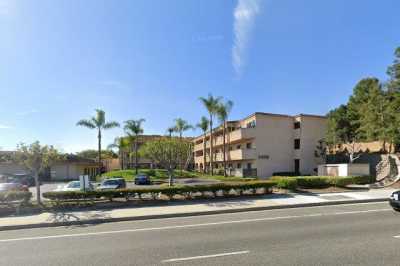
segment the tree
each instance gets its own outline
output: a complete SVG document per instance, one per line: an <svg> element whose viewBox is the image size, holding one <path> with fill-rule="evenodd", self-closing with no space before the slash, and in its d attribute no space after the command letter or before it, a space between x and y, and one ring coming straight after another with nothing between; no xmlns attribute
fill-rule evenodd
<svg viewBox="0 0 400 266"><path fill-rule="evenodd" d="M145 119L139 119L137 120L131 120L125 121L125 124L124 129L129 138L133 139L134 141L134 145L135 165L135 171L137 175L138 173L138 138L140 134L143 134L144 130L143 131L142 125L145 121Z"/></svg>
<svg viewBox="0 0 400 266"><path fill-rule="evenodd" d="M174 129L179 135L179 141L182 142L183 134L186 131L190 129L193 129L193 125L192 127L187 121L182 119L183 118L179 118L175 119L175 125ZM180 166L179 164L180 170L180 175L182 176L183 161L181 159L180 161ZM183 157L183 155L180 155L180 157Z"/></svg>
<svg viewBox="0 0 400 266"><path fill-rule="evenodd" d="M158 139L160 140L146 142L140 149L140 153L147 158L152 160L165 169L167 169L169 177L169 186L173 186L174 173L174 169L180 164L181 160L181 154L188 154L192 153L191 147L191 143L187 142L181 142L175 139ZM190 160L189 156L186 160Z"/></svg>
<svg viewBox="0 0 400 266"><path fill-rule="evenodd" d="M17 150L14 156L14 160L28 169L34 176L36 188L37 202L39 204L41 204L40 187L39 174L43 172L47 168L51 167L54 162L62 158L59 154L57 150L52 147L54 146L41 146L39 142L37 141L29 145L26 145L22 143L17 146Z"/></svg>
<svg viewBox="0 0 400 266"><path fill-rule="evenodd" d="M200 122L195 126L200 129L201 129L204 135L203 140L203 173L206 173L206 137L209 124L209 120L204 116L202 116Z"/></svg>
<svg viewBox="0 0 400 266"><path fill-rule="evenodd" d="M398 47L395 51L395 59L392 65L388 67L387 72L387 73L389 76L389 81L387 85L389 90L392 91L400 92L400 47Z"/></svg>
<svg viewBox="0 0 400 266"><path fill-rule="evenodd" d="M169 127L167 130L169 137L170 138L172 138L172 134L177 131L176 130L176 129L173 125L173 127Z"/></svg>
<svg viewBox="0 0 400 266"><path fill-rule="evenodd" d="M217 112L219 104L223 98L219 97L215 97L211 95L213 94L209 94L207 98L201 97L199 98L202 103L207 110L209 114L209 119L210 127L209 125L210 133L210 165L211 175L215 174L214 173L213 168L214 170L213 163L213 119Z"/></svg>
<svg viewBox="0 0 400 266"><path fill-rule="evenodd" d="M83 150L79 152L76 153L76 155L82 158L93 160L97 160L98 158L98 151L93 149L86 149L88 150ZM101 153L101 158L104 159L109 159L116 158L119 156L111 150L102 150Z"/></svg>
<svg viewBox="0 0 400 266"><path fill-rule="evenodd" d="M112 152L112 149L116 149L118 150L120 167L122 171L124 168L124 158L123 151L127 149L129 147L130 143L130 141L126 138L122 137L118 137L114 139L114 143L108 145L108 150L109 148Z"/></svg>
<svg viewBox="0 0 400 266"><path fill-rule="evenodd" d="M102 134L102 130L106 130L118 127L120 126L119 123L114 121L106 122L105 117L105 113L104 111L100 109L96 109L96 114L95 116L90 118L91 119L83 119L77 122L77 126L82 126L91 129L96 129L98 134L98 149L99 175L101 172L102 165L101 156L101 146Z"/></svg>
<svg viewBox="0 0 400 266"><path fill-rule="evenodd" d="M219 103L216 113L218 118L222 125L223 129L223 157L224 173L225 178L227 175L226 156L226 132L227 120L231 110L233 106L233 102L229 100L225 103Z"/></svg>
<svg viewBox="0 0 400 266"><path fill-rule="evenodd" d="M350 120L348 116L348 110L346 105L342 105L337 108L329 112L327 116L328 119L327 124L326 142L329 146L333 147L339 144L345 143L351 139L355 139L355 134L353 131Z"/></svg>

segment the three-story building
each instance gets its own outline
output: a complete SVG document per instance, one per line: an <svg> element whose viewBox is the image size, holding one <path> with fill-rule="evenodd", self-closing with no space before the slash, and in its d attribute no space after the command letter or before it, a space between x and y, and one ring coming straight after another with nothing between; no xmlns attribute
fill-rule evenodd
<svg viewBox="0 0 400 266"><path fill-rule="evenodd" d="M318 144L325 136L327 120L325 116L310 115L302 114L295 116L257 112L241 120L227 122L227 127L225 140L226 146L226 156L228 174L234 176L249 176L268 177L278 172L293 172L304 175L315 174L317 170L317 166L319 162L315 155L315 151ZM210 167L210 133L194 138L195 167L199 171L208 170ZM223 170L223 129L221 125L213 131L213 161L214 171L219 172Z"/></svg>

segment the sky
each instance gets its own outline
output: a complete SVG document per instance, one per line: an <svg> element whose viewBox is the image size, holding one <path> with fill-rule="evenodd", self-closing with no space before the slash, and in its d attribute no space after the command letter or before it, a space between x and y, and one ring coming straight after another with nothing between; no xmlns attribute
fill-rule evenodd
<svg viewBox="0 0 400 266"><path fill-rule="evenodd" d="M145 118L144 129L145 134L165 134L167 128L173 125L174 119L180 117L195 125L202 115L207 115L198 98L212 93L235 102L229 118L238 120L255 112L268 112L294 115L300 113L323 114L347 101L357 81L365 77L374 76L386 81L386 67L392 63L395 48L400 46L400 29L398 21L400 1L396 0L188 0L34 0L0 0L0 147L4 150L13 150L19 142L30 143L38 140L43 144L50 144L64 152L74 152L97 147L96 131L75 126L77 121L94 115L94 109L99 108L106 110L106 119L122 122L131 119ZM115 137L123 135L123 128L104 131L103 147L109 145ZM199 134L199 130L186 132L187 137Z"/></svg>

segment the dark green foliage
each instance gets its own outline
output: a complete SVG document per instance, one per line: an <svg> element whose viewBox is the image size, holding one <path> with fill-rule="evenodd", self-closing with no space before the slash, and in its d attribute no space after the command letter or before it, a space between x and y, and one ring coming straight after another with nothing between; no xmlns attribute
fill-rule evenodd
<svg viewBox="0 0 400 266"><path fill-rule="evenodd" d="M348 103L333 110L328 113L328 128L326 136L326 142L330 145L345 143L358 142L381 141L383 152L387 143L396 145L400 143L400 64L400 46L395 53L395 59L392 65L388 69L389 80L385 83L381 82L376 78L365 78L359 81L354 88L353 93L349 99Z"/></svg>
<svg viewBox="0 0 400 266"><path fill-rule="evenodd" d="M259 189L264 188L266 193L270 192L273 186L275 186L275 182L267 181L250 181L248 182L242 182L222 183L206 185L190 186L178 186L154 188L143 188L127 189L103 191L73 192L48 192L43 194L43 197L54 201L73 200L93 200L101 198L106 198L110 200L114 198L127 198L137 196L140 200L144 194L148 194L152 195L152 198L157 199L159 194L165 195L171 199L175 196L182 196L187 199L190 199L192 194L197 193L203 194L207 192L215 194L219 191L221 191L225 194L234 189L237 193L241 194L246 191L251 190Z"/></svg>
<svg viewBox="0 0 400 266"><path fill-rule="evenodd" d="M275 182L277 187L280 188L294 190L298 187L303 188L309 189L318 188L326 188L332 186L341 187L345 187L352 184L370 184L375 182L375 178L370 176L354 176L344 177L322 176L310 176L288 177L283 177L275 176L277 177L272 177L271 181Z"/></svg>

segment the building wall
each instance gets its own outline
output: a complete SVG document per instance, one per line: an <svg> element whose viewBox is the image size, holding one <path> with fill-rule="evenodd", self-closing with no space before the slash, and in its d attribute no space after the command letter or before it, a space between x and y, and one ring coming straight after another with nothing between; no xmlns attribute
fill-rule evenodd
<svg viewBox="0 0 400 266"><path fill-rule="evenodd" d="M51 169L51 179L54 180L78 180L80 175L89 175L89 177L94 178L97 174L98 169L97 171L98 166L95 164L89 164L69 163L60 163L53 165Z"/></svg>
<svg viewBox="0 0 400 266"><path fill-rule="evenodd" d="M294 166L293 157L293 118L282 116L256 115L256 128L255 141L257 152L257 160L256 164L257 170L258 177L269 177L275 172L293 171Z"/></svg>
<svg viewBox="0 0 400 266"><path fill-rule="evenodd" d="M317 170L318 164L322 163L315 155L316 148L320 140L324 139L326 130L326 125L327 121L325 118L310 116L305 116L299 115L298 119L301 123L301 128L294 131L300 132L299 136L300 140L300 148L295 155L295 159L300 159L300 173L306 175L313 175L317 174Z"/></svg>
<svg viewBox="0 0 400 266"><path fill-rule="evenodd" d="M248 168L248 164L252 170L257 169L257 176L264 178L272 176L276 172L295 172L295 159L300 160L300 168L298 169L301 174L316 174L317 166L319 162L315 155L316 148L320 140L324 138L326 127L326 117L307 115L292 116L262 113L256 113L248 117L239 121L230 121L227 126L235 130L227 133L226 139L228 146L226 155L229 172L234 173L237 175L244 174L244 170ZM221 128L215 129L215 143L214 148L215 156L214 162L217 169L221 168L223 155L221 142L222 144ZM203 158L203 136L200 136L194 140L195 146L195 163L196 169L201 170L200 166L204 165ZM301 146L297 149L295 148L295 139L299 139ZM294 122L300 122L300 128L295 130L294 126ZM207 141L206 154L209 155L209 141ZM209 156L207 156L206 164L209 164ZM246 147L249 142L251 147Z"/></svg>
<svg viewBox="0 0 400 266"><path fill-rule="evenodd" d="M15 163L0 163L0 174L8 174L23 173L30 172L23 167Z"/></svg>

